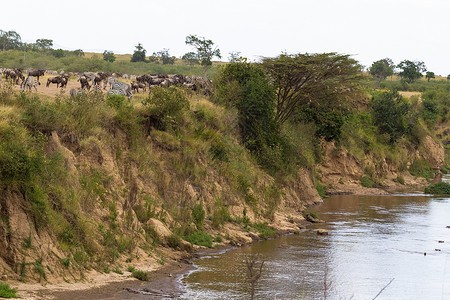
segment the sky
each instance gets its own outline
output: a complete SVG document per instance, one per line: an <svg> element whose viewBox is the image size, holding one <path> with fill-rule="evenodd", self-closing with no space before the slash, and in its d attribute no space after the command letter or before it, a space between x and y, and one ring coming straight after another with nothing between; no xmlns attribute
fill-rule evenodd
<svg viewBox="0 0 450 300"><path fill-rule="evenodd" d="M340 54L348 54L367 67L379 59L390 58L397 64L404 60L423 61L429 70L438 75L446 76L450 74L450 39L447 34L450 29L450 0L444 0L241 0L216 1L196 0L183 1L179 0L114 0L34 1L27 0L15 1L7 0L0 4L0 29L6 31L13 30L19 33L23 42L33 42L42 38L53 40L53 48L69 50L81 49L86 52L101 52L107 50L119 54L133 54L136 44L141 43L148 55L166 48L172 56L180 57L193 49L185 43L186 36L193 34L213 41L222 54L222 60L228 61L230 51L238 51L253 62L263 57L275 57L282 53L313 53L336 52Z"/></svg>

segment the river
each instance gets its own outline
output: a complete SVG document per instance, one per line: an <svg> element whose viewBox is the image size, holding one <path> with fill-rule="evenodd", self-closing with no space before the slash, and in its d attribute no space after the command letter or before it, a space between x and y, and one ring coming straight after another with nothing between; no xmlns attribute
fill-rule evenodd
<svg viewBox="0 0 450 300"><path fill-rule="evenodd" d="M261 277L256 284L255 299L375 299L450 299L450 227L450 197L432 196L417 192L381 196L359 196L349 195L333 196L325 200L323 204L313 208L326 223L315 224L300 233L261 242L222 253L211 255L195 261L196 269L181 280L186 289L183 299L249 299L250 285L247 280L247 269L244 261L254 253L259 261L264 261ZM329 232L329 236L317 236L316 228L323 228ZM448 176L442 180L450 181Z"/></svg>

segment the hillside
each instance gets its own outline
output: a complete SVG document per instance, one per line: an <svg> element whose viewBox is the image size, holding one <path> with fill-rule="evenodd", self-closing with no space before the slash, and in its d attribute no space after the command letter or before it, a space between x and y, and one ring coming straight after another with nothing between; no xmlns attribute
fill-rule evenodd
<svg viewBox="0 0 450 300"><path fill-rule="evenodd" d="M406 132L391 144L386 133L380 134L371 117L369 99L359 99L359 107L345 118L340 139L332 142L317 136L317 126L311 122L286 123L280 129L282 151L275 147L256 152L243 141L241 108L224 105L217 99L221 87L217 82L212 97L179 88L157 88L150 93L135 95L130 102L119 96L106 98L101 94L90 93L73 98L66 91L38 86L38 92L25 93L8 84L3 84L0 90L0 274L12 282L71 283L89 280L100 274L113 272L129 275L129 267L134 266L144 270L155 270L170 262L179 260L198 248L241 245L280 234L297 232L307 224L303 215L310 206L321 202L326 193L384 193L391 188L401 189L425 184L446 166L443 147L435 133L440 132L443 140L446 119L428 129L421 118L413 131ZM271 129L263 122L264 133ZM68 86L78 84L72 79ZM412 105L419 100L408 100Z"/></svg>

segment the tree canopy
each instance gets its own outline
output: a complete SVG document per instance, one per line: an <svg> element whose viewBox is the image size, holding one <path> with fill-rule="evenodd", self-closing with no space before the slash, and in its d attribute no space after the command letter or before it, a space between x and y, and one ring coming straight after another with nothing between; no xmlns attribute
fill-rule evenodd
<svg viewBox="0 0 450 300"><path fill-rule="evenodd" d="M282 54L275 58L263 58L263 66L276 90L276 120L281 123L289 119L298 108L308 104L314 103L316 107L331 106L339 106L339 100L358 91L360 87L361 73L361 67L356 60L352 59L349 55L342 55L334 53L325 53L321 54L293 54L295 55Z"/></svg>
<svg viewBox="0 0 450 300"><path fill-rule="evenodd" d="M386 79L389 76L393 75L395 65L394 65L393 61L389 58L385 58L374 62L373 63L369 69L370 74L375 77L377 78L377 86L379 87L382 80Z"/></svg>
<svg viewBox="0 0 450 300"><path fill-rule="evenodd" d="M200 61L202 66L204 66L205 74L208 67L212 65L212 59L215 57L221 58L221 54L219 49L214 46L214 42L203 37L198 37L195 35L190 35L186 37L185 43L190 46L194 47L197 53L197 56Z"/></svg>
<svg viewBox="0 0 450 300"><path fill-rule="evenodd" d="M113 62L116 60L116 57L115 57L113 52L111 51L107 51L106 49L103 53L103 58L104 60L112 63Z"/></svg>
<svg viewBox="0 0 450 300"><path fill-rule="evenodd" d="M429 82L431 80L429 79L434 79L435 77L435 73L430 71L426 72L426 77Z"/></svg>
<svg viewBox="0 0 450 300"><path fill-rule="evenodd" d="M3 52L4 51L14 49L19 49L21 48L23 44L22 44L20 35L18 33L14 31L7 31L0 30L0 46Z"/></svg>
<svg viewBox="0 0 450 300"><path fill-rule="evenodd" d="M139 42L137 46L135 46L136 49L133 54L131 60L131 62L145 62L146 60L146 51L143 47Z"/></svg>
<svg viewBox="0 0 450 300"><path fill-rule="evenodd" d="M404 80L409 83L411 83L418 79L422 77L422 73L427 71L426 67L424 63L425 62L417 61L404 60L397 65L397 68L401 69L401 72L399 72L399 76Z"/></svg>

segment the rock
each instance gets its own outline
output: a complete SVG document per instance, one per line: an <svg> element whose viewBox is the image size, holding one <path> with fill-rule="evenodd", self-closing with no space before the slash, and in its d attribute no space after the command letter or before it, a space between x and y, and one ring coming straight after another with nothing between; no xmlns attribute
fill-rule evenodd
<svg viewBox="0 0 450 300"><path fill-rule="evenodd" d="M328 235L328 231L324 229L317 229L317 235Z"/></svg>
<svg viewBox="0 0 450 300"><path fill-rule="evenodd" d="M150 218L152 219L148 220L147 225L152 226L156 233L161 239L166 241L167 239L172 233L166 226L166 225L159 220L158 220L154 218Z"/></svg>
<svg viewBox="0 0 450 300"><path fill-rule="evenodd" d="M312 223L322 223L325 222L321 220L313 217L313 216L309 214L305 216L306 220Z"/></svg>
<svg viewBox="0 0 450 300"><path fill-rule="evenodd" d="M8 276L4 274L1 276L1 280L3 281L7 281L8 280Z"/></svg>

